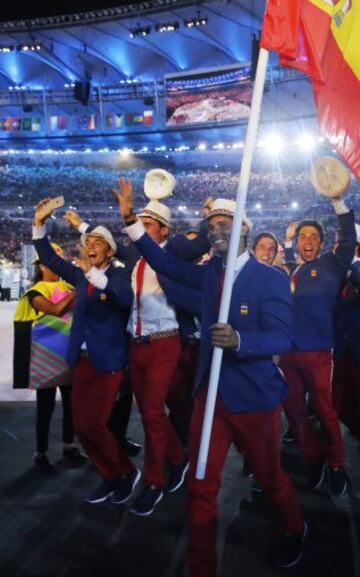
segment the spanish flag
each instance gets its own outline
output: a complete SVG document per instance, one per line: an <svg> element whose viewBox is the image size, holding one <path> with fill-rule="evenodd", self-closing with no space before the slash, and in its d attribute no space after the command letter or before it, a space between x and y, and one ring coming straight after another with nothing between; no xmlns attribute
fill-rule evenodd
<svg viewBox="0 0 360 577"><path fill-rule="evenodd" d="M311 77L315 102L318 113L318 120L320 128L331 144L345 160L356 176L360 179L360 0L268 0L260 43L263 48L279 52L280 64L299 69Z"/></svg>

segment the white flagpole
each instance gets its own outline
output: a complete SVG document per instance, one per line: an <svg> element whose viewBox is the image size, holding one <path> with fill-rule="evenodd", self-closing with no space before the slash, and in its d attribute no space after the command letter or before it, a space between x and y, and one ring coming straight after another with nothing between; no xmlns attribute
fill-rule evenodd
<svg viewBox="0 0 360 577"><path fill-rule="evenodd" d="M220 306L218 322L227 323L232 291L235 266L237 257L249 181L252 161L258 127L269 53L266 49L260 48L258 63L254 85L251 108L247 130L242 162L236 198L236 206L224 280L224 286ZM196 473L196 479L205 479L205 474L216 399L223 352L222 348L214 347L206 405Z"/></svg>

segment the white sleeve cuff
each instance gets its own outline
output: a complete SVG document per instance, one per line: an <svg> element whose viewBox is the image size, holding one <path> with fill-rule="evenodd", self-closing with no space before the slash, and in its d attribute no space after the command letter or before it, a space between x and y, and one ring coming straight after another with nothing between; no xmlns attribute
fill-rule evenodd
<svg viewBox="0 0 360 577"><path fill-rule="evenodd" d="M86 232L89 227L89 224L85 222L83 222L79 225L78 230L81 234L87 233Z"/></svg>
<svg viewBox="0 0 360 577"><path fill-rule="evenodd" d="M142 220L138 220L133 224L129 226L128 226L123 229L132 241L134 242L140 239L145 233L145 229L141 221Z"/></svg>
<svg viewBox="0 0 360 577"><path fill-rule="evenodd" d="M46 235L46 229L45 225L39 226L37 226L33 225L32 230L32 239L35 240L44 238Z"/></svg>
<svg viewBox="0 0 360 577"><path fill-rule="evenodd" d="M290 239L290 241L285 241L285 248L289 248L288 249L293 247L293 243Z"/></svg>
<svg viewBox="0 0 360 577"><path fill-rule="evenodd" d="M85 272L85 276L90 283L95 287L101 290L105 289L108 283L108 279L104 272L103 272L95 267L92 267L86 274Z"/></svg>
<svg viewBox="0 0 360 577"><path fill-rule="evenodd" d="M237 347L234 348L235 351L238 352L240 351L241 342L241 338L239 332L237 331L235 331L236 335L237 335L238 343Z"/></svg>
<svg viewBox="0 0 360 577"><path fill-rule="evenodd" d="M344 200L340 199L333 199L332 202L335 211L337 215L345 214L349 212L349 210L345 204Z"/></svg>

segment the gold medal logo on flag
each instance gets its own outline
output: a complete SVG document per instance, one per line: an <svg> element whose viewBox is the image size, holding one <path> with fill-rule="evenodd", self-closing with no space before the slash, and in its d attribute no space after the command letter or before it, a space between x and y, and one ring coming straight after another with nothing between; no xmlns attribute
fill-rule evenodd
<svg viewBox="0 0 360 577"><path fill-rule="evenodd" d="M107 299L107 295L105 293L101 293L100 296L100 300L102 301L106 301Z"/></svg>

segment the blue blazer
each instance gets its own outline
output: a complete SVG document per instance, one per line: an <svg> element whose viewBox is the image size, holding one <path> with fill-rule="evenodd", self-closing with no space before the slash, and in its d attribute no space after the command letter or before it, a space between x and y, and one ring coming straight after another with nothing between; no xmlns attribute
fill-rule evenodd
<svg viewBox="0 0 360 577"><path fill-rule="evenodd" d="M285 394L286 386L283 377L273 362L272 355L287 352L291 347L291 296L287 278L272 267L259 263L255 257L251 256L234 283L229 315L229 323L240 333L241 343L239 351L231 351L225 350L219 380L219 393L226 407L233 412L249 412L273 409L281 403ZM210 326L217 321L217 300L219 281L222 268L222 260L217 257L212 258L206 266L197 266L180 260L159 248L146 233L136 244L138 248L153 269L180 283L184 283L201 291L201 310L202 328L199 360L195 388L195 395L205 379L210 366L212 351Z"/></svg>
<svg viewBox="0 0 360 577"><path fill-rule="evenodd" d="M302 264L297 273L296 289L293 295L293 321L294 331L293 340L294 348L301 351L324 350L331 350L334 346L334 309L339 293L342 281L353 259L356 241L356 236L354 222L354 213L351 211L338 217L341 230L341 238L336 253L328 252L310 262Z"/></svg>
<svg viewBox="0 0 360 577"><path fill-rule="evenodd" d="M175 307L177 320L179 324L179 331L181 339L186 341L197 329L194 319L194 315L199 316L199 307L200 295L194 289L189 289L187 298L180 297L183 305L179 305L177 296L184 288L182 283L176 287L174 281L159 273L158 278L159 282L170 304ZM190 262L200 258L203 254L207 253L210 247L207 237L207 222L203 221L198 235L195 239L189 240L184 234L180 234L170 237L166 245L165 250L177 257ZM124 262L126 269L130 274L141 255L135 245L126 236L126 239L118 239L116 256ZM86 229L90 232L91 228Z"/></svg>
<svg viewBox="0 0 360 577"><path fill-rule="evenodd" d="M34 241L35 248L42 263L48 267L76 288L76 294L74 314L67 355L67 362L71 365L77 360L82 345L85 341L89 356L98 371L111 373L125 367L127 363L127 353L128 347L126 329L130 308L133 298L133 293L128 276L122 268L109 267L105 273L108 279L108 284L104 290L94 288L90 298L87 294L87 288L88 282L82 269L66 261L57 255L52 248L47 237Z"/></svg>
<svg viewBox="0 0 360 577"><path fill-rule="evenodd" d="M352 263L350 270L350 275L343 289L335 310L335 360L339 360L344 353L348 353L355 364L360 365L360 261Z"/></svg>

